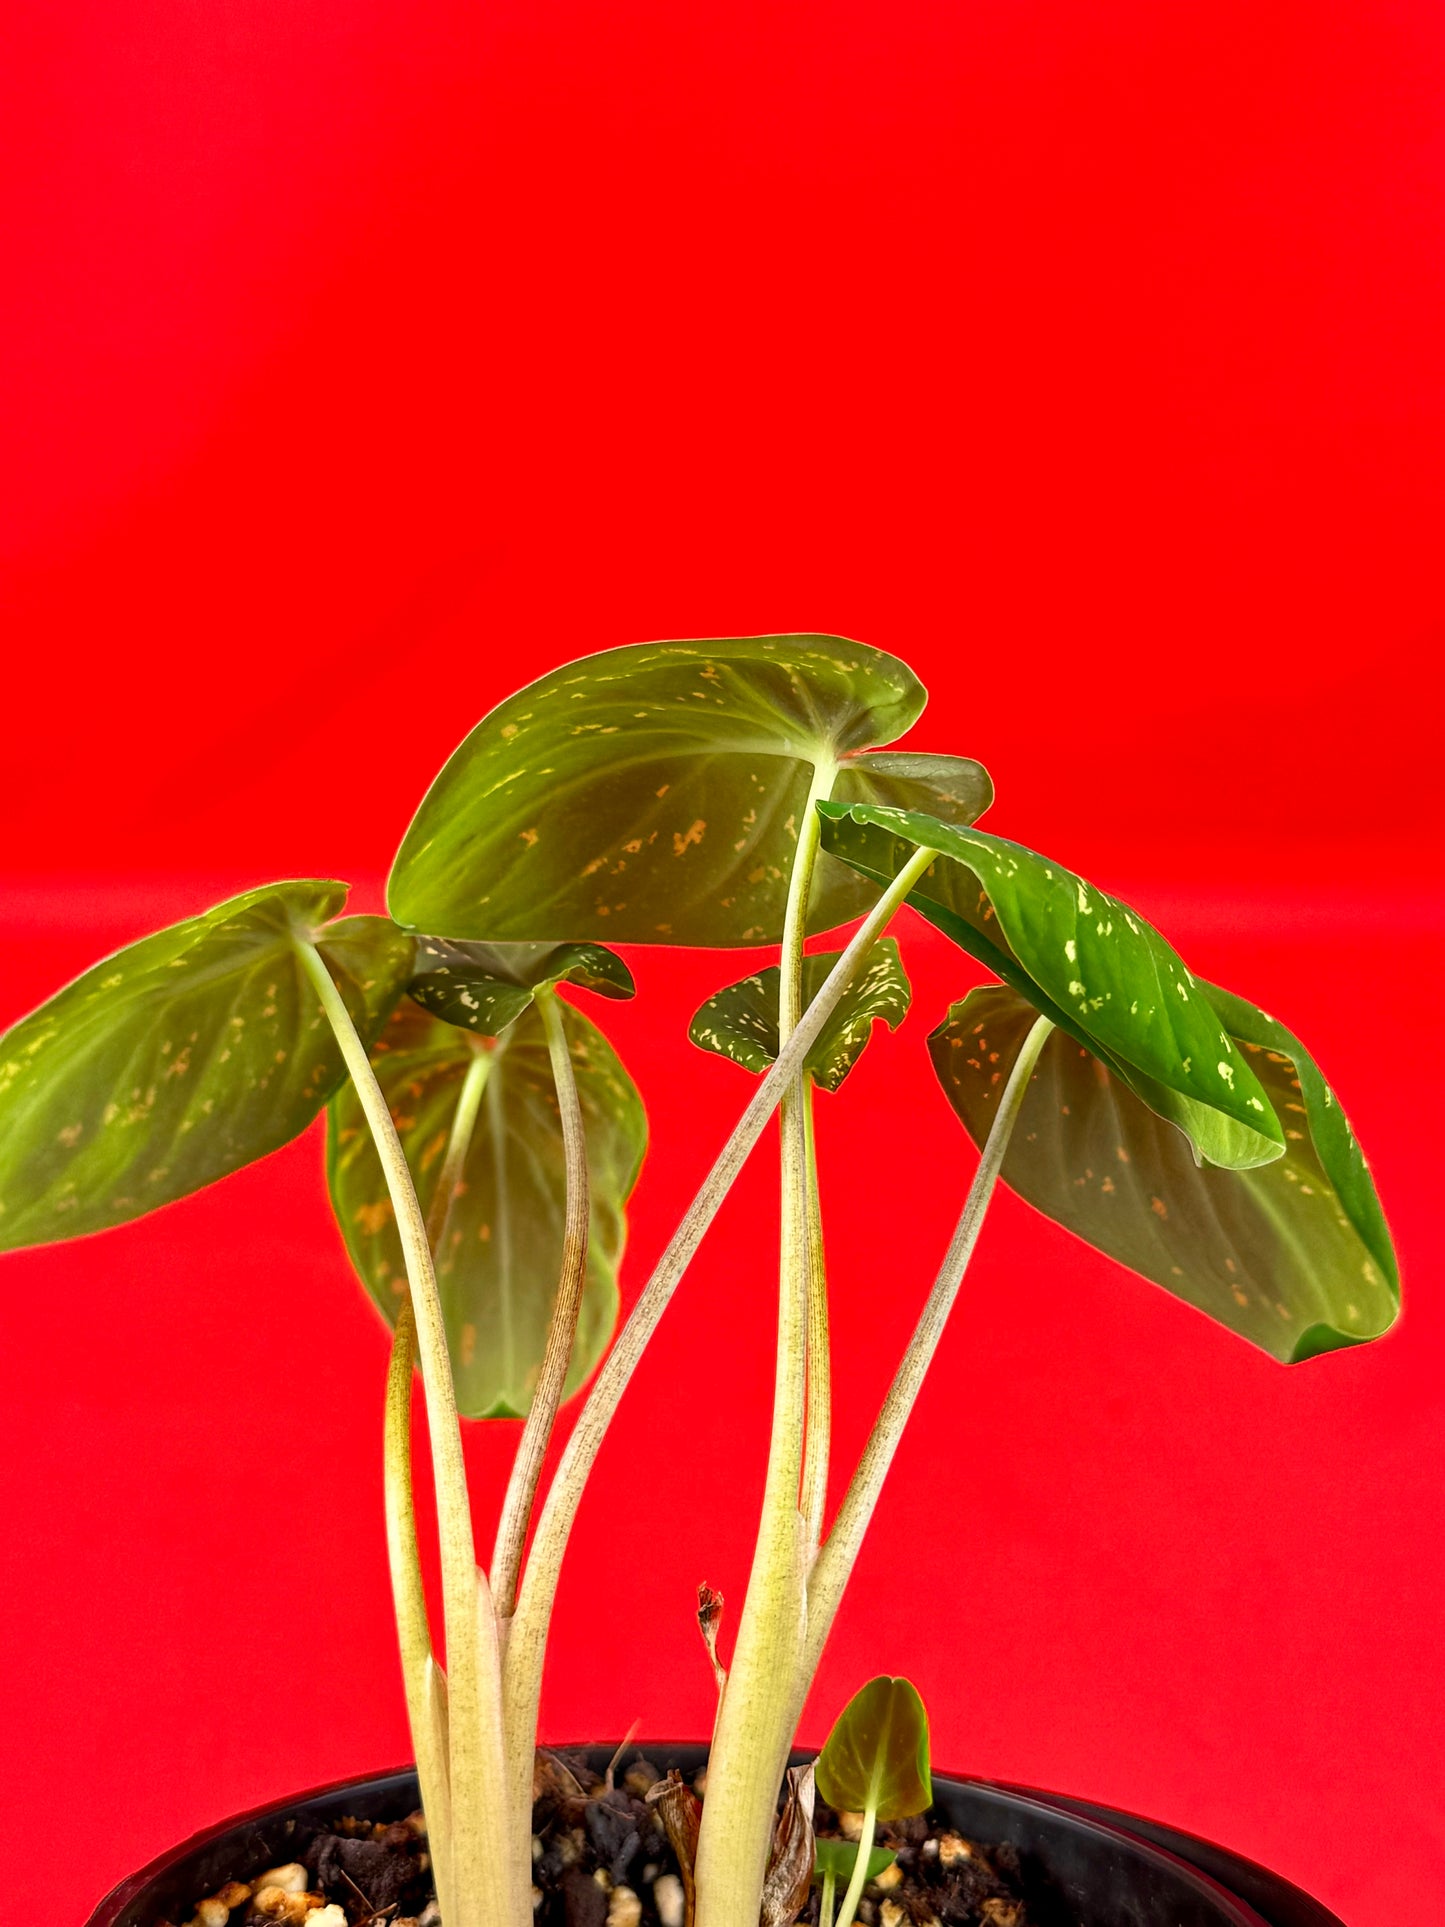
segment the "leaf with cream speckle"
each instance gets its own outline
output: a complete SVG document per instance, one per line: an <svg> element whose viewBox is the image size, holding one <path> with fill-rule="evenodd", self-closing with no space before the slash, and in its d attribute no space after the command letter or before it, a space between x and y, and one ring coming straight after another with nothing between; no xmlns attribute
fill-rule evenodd
<svg viewBox="0 0 1445 1927"><path fill-rule="evenodd" d="M909 802L948 820L972 822L993 795L986 772L970 759L874 750L906 730L923 708L924 690L904 663L878 650L824 634L655 643L614 649L570 663L505 700L472 731L434 782L401 846L388 884L391 910L407 926L457 939L748 946L779 941L798 828L812 787L853 801ZM814 879L809 929L833 928L866 910L877 892L844 866L821 857Z"/></svg>
<svg viewBox="0 0 1445 1927"><path fill-rule="evenodd" d="M486 1037L498 1036L533 1003L537 991L565 981L613 1000L631 998L636 992L631 973L622 959L600 945L585 943L554 944L520 943L497 945L426 937L417 939L415 971L407 991L414 1001L449 1023Z"/></svg>
<svg viewBox="0 0 1445 1927"><path fill-rule="evenodd" d="M313 1120L345 1074L339 1049L298 953L298 945L315 940L364 1039L375 1037L401 993L411 969L413 940L383 917L334 918L348 894L343 883L302 880L260 888L135 943L93 968L0 1038L0 1250L50 1242L119 1225L199 1189L294 1139Z"/></svg>
<svg viewBox="0 0 1445 1927"><path fill-rule="evenodd" d="M435 1260L459 1409L469 1418L524 1416L542 1359L560 1269L566 1198L563 1144L550 1061L539 1012L526 1008L495 1043L483 1042L404 999L371 1052L425 1213L432 1204L463 1081L478 1052L489 1056L488 1071L474 1133ZM638 1092L606 1039L581 1013L564 1003L562 1007L583 1114L591 1192L588 1271L568 1383L574 1392L597 1364L615 1325L627 1198L636 1180L646 1142L646 1117ZM405 1269L383 1174L353 1088L339 1090L328 1111L327 1166L333 1209L358 1276L389 1324L405 1299Z"/></svg>
<svg viewBox="0 0 1445 1927"><path fill-rule="evenodd" d="M875 1021L882 1020L895 1030L907 1013L911 992L895 940L886 937L874 944L857 978L835 1008L805 1062L814 1082L829 1093L838 1090L870 1038ZM778 1018L779 970L775 965L723 989L701 1005L689 1028L690 1041L756 1072L764 1072L775 1060L780 1047ZM804 960L803 1007L813 1002L841 952L809 954Z"/></svg>
<svg viewBox="0 0 1445 1927"><path fill-rule="evenodd" d="M1105 1062L1059 1031L1047 1039L1002 1165L1002 1177L1039 1211L1285 1363L1374 1338L1394 1323L1400 1299L1393 1245L1367 1167L1342 1110L1308 1052L1291 1033L1243 1000L1201 981L1199 987L1253 1067L1286 1127L1286 1151L1277 1161L1243 1172L1196 1165L1184 1139L1116 1077ZM947 1098L977 1145L985 1142L1008 1071L1037 1014L1034 1005L1004 984L971 991L929 1039L931 1057Z"/></svg>
<svg viewBox="0 0 1445 1927"><path fill-rule="evenodd" d="M1132 908L1062 866L1018 844L915 811L821 803L824 848L876 880L889 881L919 849L935 850L938 858L908 894L911 906L978 958L1068 1034L1104 1059L1150 1107L1184 1131L1201 1157L1229 1169L1248 1169L1280 1157L1286 1142L1282 1126L1246 1055L1237 1050L1197 980L1167 941Z"/></svg>

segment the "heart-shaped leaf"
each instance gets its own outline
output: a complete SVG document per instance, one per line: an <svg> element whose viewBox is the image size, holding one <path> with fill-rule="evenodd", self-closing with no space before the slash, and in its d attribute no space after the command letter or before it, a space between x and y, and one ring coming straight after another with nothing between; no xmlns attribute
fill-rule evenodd
<svg viewBox="0 0 1445 1927"><path fill-rule="evenodd" d="M189 1194L274 1150L304 1130L345 1076L339 1049L297 948L315 940L364 1039L374 1038L403 990L410 968L413 941L383 917L354 917L328 923L347 898L343 883L309 880L267 885L141 940L91 969L0 1038L0 1249L45 1243L115 1226Z"/></svg>
<svg viewBox="0 0 1445 1927"><path fill-rule="evenodd" d="M898 1820L925 1811L932 1803L927 1713L915 1688L905 1679L881 1675L868 1682L843 1709L816 1763L817 1789L824 1800L837 1811L875 1812L880 1821Z"/></svg>
<svg viewBox="0 0 1445 1927"><path fill-rule="evenodd" d="M1375 1337L1389 1327L1399 1310L1398 1275L1391 1241L1367 1167L1340 1105L1299 1040L1247 1002L1200 981L1199 985L1250 1062L1285 1125L1286 1149L1279 1161L1240 1173L1196 1166L1183 1139L1129 1090L1104 1062L1058 1031L1044 1045L1002 1165L1002 1177L1041 1212L1286 1363ZM1008 1071L1037 1014L1032 1004L1001 984L970 992L929 1039L932 1060L950 1103L980 1147L987 1136Z"/></svg>
<svg viewBox="0 0 1445 1927"><path fill-rule="evenodd" d="M1184 1131L1201 1157L1230 1169L1247 1169L1279 1158L1285 1146L1284 1130L1246 1057L1238 1051L1198 982L1166 940L1129 906L1063 867L1018 844L920 813L822 803L824 847L877 880L888 882L918 848L936 850L939 858L909 893L909 902L1074 1038L1101 1057L1148 1105Z"/></svg>
<svg viewBox="0 0 1445 1927"><path fill-rule="evenodd" d="M632 974L622 959L600 945L588 943L551 944L523 943L496 945L424 937L417 940L414 973L407 992L418 1004L443 1020L486 1037L498 1036L532 1003L538 990L565 981L612 999L629 998L636 994Z"/></svg>
<svg viewBox="0 0 1445 1927"><path fill-rule="evenodd" d="M490 1046L403 1000L373 1050L373 1061L410 1165L423 1212L429 1212L464 1081L479 1052L488 1058L486 1082L461 1177L435 1261L459 1408L469 1417L525 1417L542 1359L562 1256L566 1195L563 1144L555 1090L540 1013L529 1008ZM647 1137L640 1096L605 1038L579 1011L562 1006L585 1128L591 1195L588 1271L568 1382L569 1394L589 1375L608 1343L618 1311L617 1277L625 1235L625 1202L636 1179ZM407 1292L404 1265L382 1170L353 1090L347 1084L331 1104L328 1116L328 1174L333 1207L358 1276L390 1324Z"/></svg>
<svg viewBox="0 0 1445 1927"><path fill-rule="evenodd" d="M864 1049L877 1019L896 1029L909 1008L911 992L895 940L884 938L874 945L861 971L832 1014L807 1057L806 1066L815 1083L831 1093L839 1087ZM775 965L718 992L701 1006L691 1022L689 1037L697 1045L761 1074L776 1060L780 1047L778 1018L779 970ZM804 959L803 1007L810 1005L842 953L813 953Z"/></svg>
<svg viewBox="0 0 1445 1927"><path fill-rule="evenodd" d="M859 1847L853 1842L832 1838L815 1840L814 1879L820 1879L831 1874L840 1887L846 1886L854 1873ZM895 1861L896 1853L888 1848L875 1847L870 1850L865 1880L873 1881Z"/></svg>
<svg viewBox="0 0 1445 1927"><path fill-rule="evenodd" d="M405 924L460 939L668 943L731 947L779 941L797 833L810 793L927 805L937 816L971 822L992 800L987 774L969 759L866 752L906 730L923 709L924 690L904 663L886 653L835 637L801 635L657 643L610 650L569 664L509 698L485 717L443 768L405 837L388 885L391 910ZM819 860L808 927L831 928L863 912L877 895L843 867Z"/></svg>

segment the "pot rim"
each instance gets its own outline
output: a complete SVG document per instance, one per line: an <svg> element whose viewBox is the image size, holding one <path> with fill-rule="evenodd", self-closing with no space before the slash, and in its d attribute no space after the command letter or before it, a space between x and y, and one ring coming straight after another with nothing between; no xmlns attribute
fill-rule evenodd
<svg viewBox="0 0 1445 1927"><path fill-rule="evenodd" d="M971 1786L1099 1832L1127 1839L1132 1849L1181 1869L1235 1912L1239 1927L1341 1927L1343 1923L1310 1895L1270 1869L1203 1837L1117 1808L1024 1785L963 1774L935 1772L935 1783ZM338 1800L384 1781L415 1778L415 1763L407 1762L303 1789L232 1814L171 1845L115 1884L87 1917L86 1927L112 1927L123 1909L177 1864L247 1826L278 1817L289 1809ZM706 1742L648 1738L631 1740L630 1745L663 1754L706 1753ZM553 1750L565 1752L616 1750L609 1742L558 1741ZM789 1757L797 1764L815 1758L817 1749L795 1749ZM1290 1910L1285 1916L1257 1911L1261 1905L1276 1908L1283 1902Z"/></svg>

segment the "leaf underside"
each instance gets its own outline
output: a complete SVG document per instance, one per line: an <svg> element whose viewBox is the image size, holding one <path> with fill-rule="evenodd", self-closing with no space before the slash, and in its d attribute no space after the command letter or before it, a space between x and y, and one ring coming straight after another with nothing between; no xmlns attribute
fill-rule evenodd
<svg viewBox="0 0 1445 1927"><path fill-rule="evenodd" d="M401 994L410 969L412 940L383 917L357 917L328 922L345 903L345 884L309 880L277 884L246 893L131 945L84 974L0 1039L0 1250L66 1239L121 1224L189 1194L280 1147L307 1127L345 1075L341 1054L296 948L314 936L363 1038L370 1042Z"/></svg>
<svg viewBox="0 0 1445 1927"><path fill-rule="evenodd" d="M533 1002L538 990L565 981L611 999L628 999L636 993L632 975L622 959L600 945L588 943L547 944L537 943L495 945L424 937L417 940L414 973L407 992L421 1006L447 1022L485 1037L497 1037Z"/></svg>
<svg viewBox="0 0 1445 1927"><path fill-rule="evenodd" d="M874 945L860 972L831 1015L805 1062L814 1082L829 1093L837 1090L865 1048L877 1020L896 1030L909 1008L911 992L895 940L886 937ZM778 1007L780 972L775 965L723 989L700 1006L689 1027L690 1041L761 1074L776 1060L780 1046ZM804 961L803 1008L813 1002L841 952L811 953Z"/></svg>
<svg viewBox="0 0 1445 1927"><path fill-rule="evenodd" d="M906 730L923 709L924 690L904 663L885 653L835 636L799 635L655 643L610 650L573 662L507 699L480 722L439 774L402 843L388 886L390 908L401 923L457 939L628 942L734 947L779 941L797 834L816 769L834 771L834 792L851 800L925 801L937 815L971 822L992 800L987 774L969 759L869 752ZM844 866L819 859L808 923L812 931L833 927L865 911L877 892Z"/></svg>
<svg viewBox="0 0 1445 1927"><path fill-rule="evenodd" d="M1285 1124L1286 1153L1273 1163L1237 1173L1196 1164L1182 1135L1145 1105L1099 1058L1059 1031L1046 1042L1002 1165L1002 1177L1032 1205L1088 1242L1286 1363L1378 1336L1398 1315L1398 1277L1391 1243L1369 1173L1342 1110L1299 1041L1245 1001L1201 982L1199 988L1219 1011ZM1032 1004L1005 985L970 992L930 1038L930 1053L946 1096L977 1145L985 1141L1007 1074L1037 1014Z"/></svg>
<svg viewBox="0 0 1445 1927"><path fill-rule="evenodd" d="M475 1043L465 1033L403 1000L373 1051L373 1061L411 1168L423 1213L430 1210L463 1080L478 1050L492 1058L461 1185L454 1196L436 1264L459 1408L468 1417L525 1417L540 1367L561 1264L566 1199L563 1149L555 1089L540 1013L527 1009L493 1047ZM636 1179L646 1143L645 1113L636 1089L606 1039L578 1010L562 1005L586 1133L591 1200L588 1272L567 1389L574 1392L595 1366L611 1337L619 1304L617 1278L626 1232L625 1203ZM350 1085L339 1091L328 1112L328 1174L333 1208L357 1274L389 1324L406 1297L405 1270L384 1177Z"/></svg>
<svg viewBox="0 0 1445 1927"><path fill-rule="evenodd" d="M921 1699L909 1680L879 1675L859 1690L840 1714L816 1763L817 1789L824 1800L837 1811L865 1811L872 1807L881 1821L898 1820L924 1811L932 1804L928 1718Z"/></svg>
<svg viewBox="0 0 1445 1927"><path fill-rule="evenodd" d="M1282 1126L1247 1057L1236 1048L1202 986L1160 933L1122 901L1021 845L917 813L822 804L824 847L877 880L891 880L918 848L934 849L939 857L910 892L908 902L1111 1068L1154 1110L1184 1131L1201 1157L1228 1169L1247 1169L1279 1158L1286 1142Z"/></svg>

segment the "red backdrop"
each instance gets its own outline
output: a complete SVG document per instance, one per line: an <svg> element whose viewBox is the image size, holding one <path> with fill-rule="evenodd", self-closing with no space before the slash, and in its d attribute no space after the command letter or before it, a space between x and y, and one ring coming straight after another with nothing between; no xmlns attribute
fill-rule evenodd
<svg viewBox="0 0 1445 1927"><path fill-rule="evenodd" d="M429 774L491 701L571 653L642 638L820 627L899 650L935 691L914 743L980 755L999 781L992 822L1135 898L1207 973L1260 1000L1311 1039L1370 1147L1406 1265L1407 1317L1380 1346L1284 1371L1004 1198L896 1470L805 1723L812 1739L866 1673L908 1671L929 1700L942 1764L1089 1793L1212 1833L1306 1881L1357 1927L1443 1919L1445 1318L1437 1301L1440 715L1431 691L1443 619L1445 21L1427 0L981 1L977 3L347 0L347 5L60 0L8 24L5 435L4 1019L153 924L275 875L340 874L375 908L386 863ZM315 1134L215 1191L100 1240L5 1259L5 1753L27 1849L6 1856L4 1912L72 1920L111 1879L190 1828L264 1797L404 1755L379 1525L381 1340L328 1224ZM600 1463L563 1586L544 1715L549 1736L701 1732L711 1688L690 1615L698 1579L740 1600L764 1454L770 1309L771 1172L759 1157L671 1310ZM973 967L914 926L915 1016L826 1108L820 1134L838 1301L839 1458L856 1450L952 1220L970 1161L922 1057L922 1037ZM736 966L725 958L640 952L637 1004L605 1014L655 1121L626 1274L633 1292L745 1094L743 1074L686 1046L685 1017ZM472 1437L479 1507L496 1503L509 1435Z"/></svg>

